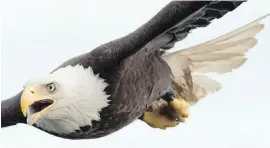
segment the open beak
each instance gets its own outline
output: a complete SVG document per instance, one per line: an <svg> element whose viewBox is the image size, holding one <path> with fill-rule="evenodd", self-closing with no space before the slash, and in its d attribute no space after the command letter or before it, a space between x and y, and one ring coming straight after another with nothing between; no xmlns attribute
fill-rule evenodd
<svg viewBox="0 0 270 148"><path fill-rule="evenodd" d="M47 96L43 96L38 93L34 88L26 88L23 92L21 98L21 110L24 116L27 117L27 123L31 125L32 125L37 122L37 120L41 118L48 109L55 104L56 101L55 100L50 98Z"/></svg>

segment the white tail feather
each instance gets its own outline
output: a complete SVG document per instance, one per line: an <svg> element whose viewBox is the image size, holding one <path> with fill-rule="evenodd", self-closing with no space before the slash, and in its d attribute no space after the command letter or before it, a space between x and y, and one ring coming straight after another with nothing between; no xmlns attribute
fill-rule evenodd
<svg viewBox="0 0 270 148"><path fill-rule="evenodd" d="M193 97L186 99L192 104L196 103L199 99L204 97L208 94L217 91L221 89L221 85L216 81L203 74L211 72L220 73L232 72L231 71L238 68L246 62L247 58L245 57L245 53L250 49L254 47L258 43L255 37L264 27L264 25L259 23L269 15L266 15L250 23L227 34L217 38L201 44L179 51L171 53L166 54L162 57L168 64L171 67L172 73L174 76L174 81L178 82L178 84L184 88L189 88L185 86L182 86L188 83L183 83L183 69L189 68L191 72L193 86L192 90L188 90L193 93ZM201 75L197 75L198 72Z"/></svg>

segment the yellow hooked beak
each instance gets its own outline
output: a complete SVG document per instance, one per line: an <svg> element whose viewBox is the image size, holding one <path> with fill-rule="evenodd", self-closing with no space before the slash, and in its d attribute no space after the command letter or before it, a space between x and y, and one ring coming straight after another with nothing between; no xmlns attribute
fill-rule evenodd
<svg viewBox="0 0 270 148"><path fill-rule="evenodd" d="M34 89L36 88L25 88L23 92L21 98L21 110L24 116L27 117L27 123L31 125L32 125L37 122L36 121L42 117L42 116L46 111L49 108L54 105L56 101L46 96L40 94ZM48 104L46 104L45 108L41 109L41 110L34 113L31 113L30 109L35 109L34 107L41 107L41 105L44 105L45 100L47 103L49 99L50 103ZM39 103L39 106L38 105L36 106L32 105L35 103Z"/></svg>

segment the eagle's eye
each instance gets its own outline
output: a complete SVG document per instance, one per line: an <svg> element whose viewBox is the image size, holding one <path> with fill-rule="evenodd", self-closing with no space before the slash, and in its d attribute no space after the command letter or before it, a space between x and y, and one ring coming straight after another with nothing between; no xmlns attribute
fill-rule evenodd
<svg viewBox="0 0 270 148"><path fill-rule="evenodd" d="M46 85L47 91L51 93L52 93L56 91L56 85L54 83L50 83Z"/></svg>

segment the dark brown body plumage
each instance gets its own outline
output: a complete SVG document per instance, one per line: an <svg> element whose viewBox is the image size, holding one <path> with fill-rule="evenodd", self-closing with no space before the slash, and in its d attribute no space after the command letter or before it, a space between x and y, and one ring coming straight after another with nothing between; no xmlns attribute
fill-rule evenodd
<svg viewBox="0 0 270 148"><path fill-rule="evenodd" d="M109 85L105 90L110 96L110 105L101 111L101 120L92 122L94 126L82 127L80 131L76 131L68 135L58 135L52 132L51 134L65 138L73 139L94 138L105 136L118 130L132 122L140 117L148 106L154 101L158 99L168 91L172 86L170 78L170 69L166 62L162 60L161 56L162 52L160 49L169 49L173 47L175 42L179 41L185 38L192 29L207 26L214 18L219 18L238 7L242 2L194 1L172 1L166 6L155 16L149 21L133 32L123 37L102 45L98 47L90 52L71 59L67 61L57 68L64 67L68 65L82 65L86 68L91 66L94 72L104 79ZM19 107L20 93L18 95L10 99L1 102L2 121L1 128L19 123L25 123L25 119L20 111Z"/></svg>
<svg viewBox="0 0 270 148"><path fill-rule="evenodd" d="M106 69L99 71L94 70L94 72L104 79L109 85L105 90L107 94L109 94L110 105L102 110L100 114L102 119L99 121L93 121L93 127L84 127L82 131L78 131L68 136L71 138L75 138L79 136L85 138L95 138L99 137L104 136L118 130L137 119L141 116L147 107L155 100L165 94L167 90L171 87L170 73L170 69L166 62L161 58L161 52L158 50L149 54L144 51L146 50L140 50L131 56L126 58L117 65L111 69ZM92 58L88 59L89 55L84 58L80 57L83 62L76 61L71 65L82 64L86 68L89 66L94 67L93 63L91 62ZM61 66L59 67L65 66L65 64Z"/></svg>

